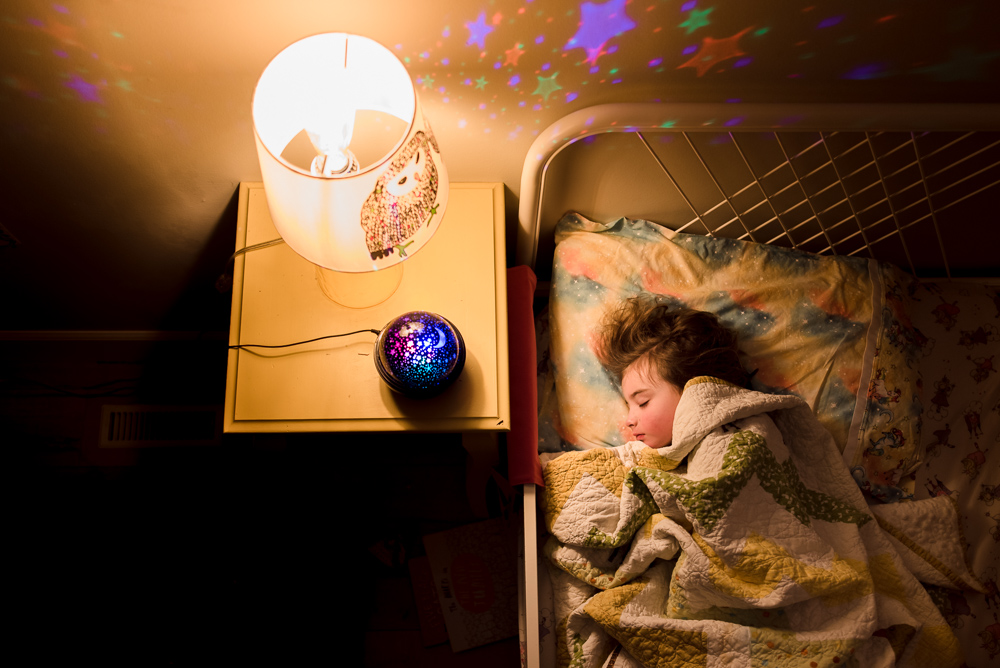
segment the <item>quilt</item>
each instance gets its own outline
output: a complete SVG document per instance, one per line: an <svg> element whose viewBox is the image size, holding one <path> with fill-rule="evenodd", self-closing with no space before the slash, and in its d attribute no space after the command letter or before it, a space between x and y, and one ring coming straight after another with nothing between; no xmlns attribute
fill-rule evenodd
<svg viewBox="0 0 1000 668"><path fill-rule="evenodd" d="M636 441L615 447L569 452L546 463L544 517L551 538L545 549L552 576L557 662L561 666L641 665L646 666L960 666L964 660L956 637L913 572L926 570L944 584L982 591L956 546L954 508L947 497L905 504L916 512L883 517L869 509L834 440L801 398L746 390L712 378L696 378L686 385L676 414L673 444L655 451Z"/></svg>

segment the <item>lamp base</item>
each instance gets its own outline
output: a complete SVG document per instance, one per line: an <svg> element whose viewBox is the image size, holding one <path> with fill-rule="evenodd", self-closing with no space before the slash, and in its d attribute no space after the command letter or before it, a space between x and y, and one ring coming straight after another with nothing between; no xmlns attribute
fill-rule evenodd
<svg viewBox="0 0 1000 668"><path fill-rule="evenodd" d="M333 301L345 307L359 309L371 307L383 302L393 294L401 283L403 271L403 263L398 263L388 268L371 272L357 273L339 272L316 265L317 280L324 294Z"/></svg>

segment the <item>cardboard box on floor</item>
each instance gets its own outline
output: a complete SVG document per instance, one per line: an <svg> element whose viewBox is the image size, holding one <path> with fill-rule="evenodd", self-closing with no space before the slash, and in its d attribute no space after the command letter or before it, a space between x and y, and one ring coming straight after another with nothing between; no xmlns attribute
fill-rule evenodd
<svg viewBox="0 0 1000 668"><path fill-rule="evenodd" d="M511 637L518 634L516 560L517 538L516 525L504 519L491 519L438 533L426 535L423 539L452 649L457 652Z"/></svg>

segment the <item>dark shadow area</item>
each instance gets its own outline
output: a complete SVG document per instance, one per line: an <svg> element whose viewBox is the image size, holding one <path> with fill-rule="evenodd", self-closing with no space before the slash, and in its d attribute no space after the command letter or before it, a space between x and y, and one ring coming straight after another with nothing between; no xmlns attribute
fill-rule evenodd
<svg viewBox="0 0 1000 668"><path fill-rule="evenodd" d="M508 185L504 184L503 191L505 212L505 234L506 266L511 267L516 266L517 262L516 252L517 250L517 233L519 225L519 207L518 198L513 192Z"/></svg>
<svg viewBox="0 0 1000 668"><path fill-rule="evenodd" d="M231 276L232 269L228 261L236 249L235 244L238 212L239 190L238 185L221 213L205 246L201 249L193 266L184 283L185 287L177 302L163 316L158 329L170 331L228 331L231 312L232 289L217 290L218 277L228 272Z"/></svg>
<svg viewBox="0 0 1000 668"><path fill-rule="evenodd" d="M98 448L94 414L106 403L171 404L219 403L224 394L226 346L221 340L140 342L0 342L0 362L8 372L0 386L0 415L6 426L4 445L25 467L18 473L15 536L18 580L23 590L22 622L31 630L35 663L93 659L112 665L293 665L298 664L515 666L518 651L516 639L454 655L445 643L404 664L395 664L385 638L419 638L406 561L423 553L422 535L481 520L471 509L466 486L467 456L459 434L383 433L224 435L220 445L129 448L118 452Z"/></svg>

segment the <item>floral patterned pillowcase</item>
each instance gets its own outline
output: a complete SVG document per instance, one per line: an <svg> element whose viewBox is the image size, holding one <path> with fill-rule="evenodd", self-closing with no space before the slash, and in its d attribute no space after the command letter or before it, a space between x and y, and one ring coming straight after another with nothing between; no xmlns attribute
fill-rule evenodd
<svg viewBox="0 0 1000 668"><path fill-rule="evenodd" d="M871 332L864 376L869 379L862 411L857 414L844 454L853 476L861 488L873 498L886 503L911 499L913 494L913 474L922 463L921 433L923 406L920 360L926 354L930 343L914 324L911 316L914 306L910 297L918 284L911 276L890 265L880 264L878 268L879 282L875 295L876 309L882 312L877 327Z"/></svg>

